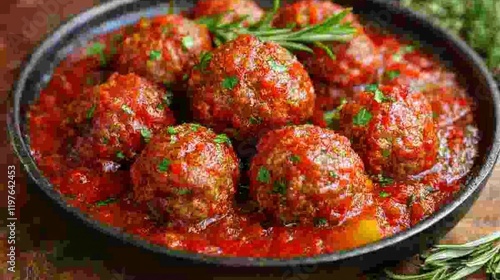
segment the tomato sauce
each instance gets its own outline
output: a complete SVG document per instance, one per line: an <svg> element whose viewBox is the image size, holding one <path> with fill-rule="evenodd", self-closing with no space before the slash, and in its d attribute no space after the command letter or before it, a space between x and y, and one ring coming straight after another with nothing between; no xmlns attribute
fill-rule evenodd
<svg viewBox="0 0 500 280"><path fill-rule="evenodd" d="M65 198L68 204L79 209L94 219L159 245L175 249L215 255L287 258L301 256L310 256L354 248L389 236L412 226L429 216L453 198L454 193L460 190L476 156L479 133L472 116L474 105L451 71L442 66L440 62L409 44L405 43L394 35L378 32L368 34L383 56L383 66L375 71L380 74L377 81L389 84L407 83L424 93L432 105L433 115L438 125L439 149L435 165L419 174L398 180L373 178L372 202L364 207L344 223L338 226L271 226L263 215L246 207L251 201L236 206L227 214L210 218L193 227L180 227L176 225L158 223L149 214L148 209L132 200L128 166L111 161L92 164L82 162L67 150L74 142L73 136L78 132L69 126L61 107L90 87L102 82L113 65L115 51L126 29L100 37L85 48L72 54L57 67L51 80L29 112L29 131L31 151L42 172ZM321 116L329 110L334 110L333 105L328 108L317 108L317 115ZM327 122L320 120L318 126L328 126ZM111 199L106 199L110 193L119 195ZM97 196L92 190L97 188L102 189ZM352 88L339 89L351 92ZM74 196L75 188L79 194Z"/></svg>

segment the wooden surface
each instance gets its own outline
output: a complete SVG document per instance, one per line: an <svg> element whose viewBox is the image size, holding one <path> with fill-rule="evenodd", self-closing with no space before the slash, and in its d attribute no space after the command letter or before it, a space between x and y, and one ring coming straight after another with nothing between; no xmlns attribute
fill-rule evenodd
<svg viewBox="0 0 500 280"><path fill-rule="evenodd" d="M175 267L165 268L174 277L170 278L161 277L150 268L139 269L144 265L135 261L140 255L131 256L132 264L125 266L121 263L102 261L97 257L84 254L92 254L81 247L93 247L92 240L80 239L71 229L73 225L61 222L60 213L50 207L50 203L33 194L28 194L25 181L17 160L14 156L6 137L5 127L2 127L2 145L0 145L0 163L3 170L7 171L7 165L15 164L17 171L16 181L18 188L17 206L21 207L20 218L23 224L17 229L22 242L22 252L19 257L23 261L17 265L22 268L23 279L44 279L43 277L33 278L36 265L42 264L43 268L36 272L39 276L44 271L51 276L45 279L184 279L185 269ZM0 76L3 80L0 84L0 121L4 121L8 106L6 102L9 90L16 76L20 64L24 57L48 30L59 23L60 19L83 10L98 2L94 0L67 1L63 0L52 1L34 0L2 0L0 4L0 27ZM444 238L442 242L459 243L467 241L500 229L500 167L498 164L485 189L473 207L463 220ZM260 279L334 279L329 276L333 271L315 271L313 278L301 273L271 275L261 274ZM336 271L341 277L335 279L365 279L356 268L347 268L342 271ZM110 243L106 248L98 248L107 252L114 258L123 257L125 249ZM5 269L5 257L3 252L0 257L0 279L16 279L9 275L1 276ZM415 270L415 258L401 263L400 267L406 271ZM5 178L1 178L0 188L1 196L0 207L5 207L6 202L3 193L5 189ZM0 223L0 249L5 249L5 227ZM211 274L217 274L217 269L188 269L197 271L207 277ZM470 279L486 279L484 274L479 273ZM71 250L72 244L84 244L78 249ZM139 272L133 276L127 272L135 268ZM46 255L50 253L51 258L55 256L56 266ZM154 260L143 259L144 262L154 263ZM148 274L149 271L150 275L143 278L140 273ZM27 273L31 273L31 278L24 278ZM212 279L230 279L221 276ZM2 209L1 218L7 212Z"/></svg>

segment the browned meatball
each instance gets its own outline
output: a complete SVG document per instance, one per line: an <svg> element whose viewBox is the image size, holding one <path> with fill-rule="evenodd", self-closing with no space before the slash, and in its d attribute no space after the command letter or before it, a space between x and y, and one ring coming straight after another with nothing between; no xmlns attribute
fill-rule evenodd
<svg viewBox="0 0 500 280"><path fill-rule="evenodd" d="M320 79L326 82L338 84L343 87L348 87L360 84L369 83L373 82L376 77L377 71L382 66L382 58L379 51L368 36L364 34L363 29L354 15L349 14L345 17L344 22L352 22L353 26L357 28L357 33L351 41L347 42L334 42L326 44L332 51L335 56L334 60L328 55L326 51L318 47L313 47L314 52L313 54L302 52L297 54L299 59L304 65L312 77ZM329 1L319 1L303 0L286 6L280 10L279 14L274 24L279 27L294 26L298 28L320 23L329 17L342 11L344 8Z"/></svg>
<svg viewBox="0 0 500 280"><path fill-rule="evenodd" d="M252 24L258 22L264 14L264 11L252 0L202 0L197 2L192 12L194 17L198 18L206 16L212 16L222 14L224 14L221 23L230 23L241 19L246 16L246 19L242 22L246 25Z"/></svg>
<svg viewBox="0 0 500 280"><path fill-rule="evenodd" d="M250 171L250 193L264 210L278 220L286 223L299 221L303 224L309 224L322 220L335 224L342 222L348 213L363 198L357 194L368 193L371 189L371 182L365 174L363 163L359 157L351 148L348 139L330 130L310 125L291 126L272 131L266 134L260 141L257 148L258 152L252 161Z"/></svg>
<svg viewBox="0 0 500 280"><path fill-rule="evenodd" d="M302 65L287 50L272 42L263 42L251 35L243 35L217 48L211 55L202 58L202 62L193 70L189 83L189 90L192 96L192 108L195 119L219 132L225 132L234 137L241 138L258 134L261 130L276 128L289 123L300 124L306 120L312 115L315 96L311 80Z"/></svg>
<svg viewBox="0 0 500 280"><path fill-rule="evenodd" d="M125 73L134 72L147 78L155 82L164 84L167 86L179 89L184 85L191 67L197 62L200 55L203 52L211 50L211 39L207 28L181 16L172 14L150 19L143 19L137 24L135 32L125 37L119 53L118 62L118 67L120 71Z"/></svg>
<svg viewBox="0 0 500 280"><path fill-rule="evenodd" d="M431 167L435 163L438 144L435 124L433 120L431 107L426 98L419 92L413 92L404 86L382 86L370 85L352 101L346 104L341 111L340 125L342 133L353 140L353 147L362 157L369 171L373 174L391 175L397 178L401 178L421 172Z"/></svg>
<svg viewBox="0 0 500 280"><path fill-rule="evenodd" d="M81 98L70 103L66 108L67 120L80 128L75 147L79 157L90 160L101 159L113 160L118 162L128 159L132 159L138 154L153 135L162 128L175 123L173 115L165 103L163 91L155 85L145 79L134 74L121 75L115 72L106 82L87 91Z"/></svg>
<svg viewBox="0 0 500 280"><path fill-rule="evenodd" d="M197 124L185 124L175 127L169 127L161 134L154 137L131 168L134 198L140 202L148 202L153 207L155 212L166 217L171 221L187 223L195 223L207 218L226 213L231 205L239 175L239 162L233 150L229 139L223 134L218 135L206 128Z"/></svg>

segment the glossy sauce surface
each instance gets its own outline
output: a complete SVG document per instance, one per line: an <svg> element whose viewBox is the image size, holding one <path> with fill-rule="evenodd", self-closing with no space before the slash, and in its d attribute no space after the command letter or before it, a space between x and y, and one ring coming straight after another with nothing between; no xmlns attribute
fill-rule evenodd
<svg viewBox="0 0 500 280"><path fill-rule="evenodd" d="M273 226L264 215L255 210L251 201L233 205L228 214L207 219L195 226L186 227L175 224L161 223L151 217L147 208L136 203L132 197L129 163L121 163L111 160L95 162L84 161L74 155L68 147L74 143L75 128L67 125L68 116L61 108L84 91L103 82L114 65L116 50L127 30L122 30L103 36L85 48L69 56L55 71L52 79L29 112L29 133L32 153L43 173L66 198L68 204L80 209L94 219L136 235L153 243L171 248L216 255L267 257L286 257L308 256L348 249L372 242L406 229L424 219L448 202L461 187L477 153L478 132L472 117L473 103L455 77L453 72L445 68L435 59L392 35L381 32L373 32L368 34L383 57L383 66L370 71L379 73L377 81L392 84L408 83L411 87L422 92L431 104L434 118L437 124L439 145L436 164L421 173L397 180L372 176L373 188L366 198L361 210L350 213L348 219L339 226L318 225L312 226ZM330 117L338 105L338 95L350 98L359 87L331 88L324 84L325 90L316 90L317 104L312 123L324 127L335 127ZM298 154L302 151L292 151Z"/></svg>

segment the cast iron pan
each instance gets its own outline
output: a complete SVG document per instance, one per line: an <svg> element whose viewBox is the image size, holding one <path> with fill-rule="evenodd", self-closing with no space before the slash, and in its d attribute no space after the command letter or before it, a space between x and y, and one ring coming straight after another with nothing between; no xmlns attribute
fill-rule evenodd
<svg viewBox="0 0 500 280"><path fill-rule="evenodd" d="M218 264L223 266L268 267L304 266L308 267L322 264L335 265L352 265L365 269L387 261L399 260L419 252L438 240L460 220L475 201L490 175L500 151L500 100L498 90L492 77L478 55L467 46L464 42L431 23L421 15L398 6L396 2L377 0L362 0L339 3L348 6L353 5L354 11L362 16L368 23L368 28L375 26L382 26L396 33L403 34L416 41L440 58L443 62L456 71L477 103L476 117L482 136L479 146L479 154L465 186L453 201L427 219L406 231L397 234L391 237L356 249L312 257L287 259L277 259L233 257L213 257L194 253L178 251L154 245L89 219L78 210L67 206L62 198L41 174L30 154L25 128L25 110L28 104L33 103L50 78L52 71L61 59L75 47L82 46L84 42L96 34L108 32L121 26L135 22L142 16L150 16L167 12L168 6L167 1L141 0L119 0L111 1L91 9L69 20L46 38L33 52L26 62L13 91L12 110L8 119L8 128L12 143L30 179L30 188L38 188L51 200L78 221L117 240L145 250L156 256L170 260L182 260L186 263ZM194 1L183 1L176 4L177 9L184 9L192 6ZM259 1L263 7L270 7L272 1Z"/></svg>

